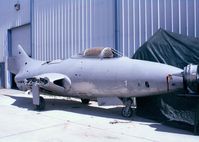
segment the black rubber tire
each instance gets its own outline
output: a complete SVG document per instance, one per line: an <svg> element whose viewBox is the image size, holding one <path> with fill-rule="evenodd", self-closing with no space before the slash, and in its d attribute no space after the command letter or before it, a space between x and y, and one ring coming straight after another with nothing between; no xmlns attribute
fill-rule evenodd
<svg viewBox="0 0 199 142"><path fill-rule="evenodd" d="M37 110L41 111L45 109L45 99L44 98L40 96L40 104L38 105L36 105L36 110Z"/></svg>
<svg viewBox="0 0 199 142"><path fill-rule="evenodd" d="M132 108L129 108L127 111L125 106L124 109L123 107L121 113L123 117L128 118L133 117L131 116L135 113L134 112Z"/></svg>
<svg viewBox="0 0 199 142"><path fill-rule="evenodd" d="M81 99L82 104L88 105L90 101L90 99Z"/></svg>

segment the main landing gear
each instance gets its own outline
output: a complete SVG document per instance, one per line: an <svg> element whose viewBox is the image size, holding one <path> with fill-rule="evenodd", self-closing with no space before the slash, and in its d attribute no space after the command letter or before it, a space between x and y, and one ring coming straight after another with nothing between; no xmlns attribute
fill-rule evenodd
<svg viewBox="0 0 199 142"><path fill-rule="evenodd" d="M81 99L82 103L83 104L88 105L90 101L90 99Z"/></svg>
<svg viewBox="0 0 199 142"><path fill-rule="evenodd" d="M129 118L135 115L136 105L136 98L123 98L121 99L122 101L125 106L122 110L121 113L122 116L128 118Z"/></svg>

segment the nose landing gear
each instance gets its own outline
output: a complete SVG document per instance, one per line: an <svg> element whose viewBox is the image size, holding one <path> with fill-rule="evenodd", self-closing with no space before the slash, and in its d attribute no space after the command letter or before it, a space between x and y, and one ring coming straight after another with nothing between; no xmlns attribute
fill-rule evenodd
<svg viewBox="0 0 199 142"><path fill-rule="evenodd" d="M40 96L40 89L38 85L36 84L35 83L32 87L32 91L33 101L34 106L35 104L36 110L39 110L40 111L45 109L45 102L44 98Z"/></svg>
<svg viewBox="0 0 199 142"><path fill-rule="evenodd" d="M45 99L44 98L40 96L39 99L40 99L39 104L40 105L34 105L36 106L36 110L39 110L40 111L45 109Z"/></svg>

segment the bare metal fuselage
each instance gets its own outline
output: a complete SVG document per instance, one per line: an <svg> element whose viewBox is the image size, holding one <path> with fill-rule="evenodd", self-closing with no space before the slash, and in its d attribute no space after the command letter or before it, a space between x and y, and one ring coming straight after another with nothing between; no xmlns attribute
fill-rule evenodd
<svg viewBox="0 0 199 142"><path fill-rule="evenodd" d="M19 88L23 88L29 89L23 82L23 80L42 74L49 73L57 73L62 74L68 77L71 81L71 85L69 90L59 89L52 89L51 90L52 86L48 86L42 87L46 90L50 90L58 95L89 98L96 97L112 96L119 97L137 97L153 95L157 94L161 94L169 92L176 91L183 88L183 81L181 77L172 78L171 82L168 84L167 76L170 74L180 73L182 70L178 68L171 66L163 64L145 61L130 59L126 57L110 58L78 58L72 58L55 63L47 63L40 61L36 61L32 64L28 64L24 69L17 74L15 80Z"/></svg>

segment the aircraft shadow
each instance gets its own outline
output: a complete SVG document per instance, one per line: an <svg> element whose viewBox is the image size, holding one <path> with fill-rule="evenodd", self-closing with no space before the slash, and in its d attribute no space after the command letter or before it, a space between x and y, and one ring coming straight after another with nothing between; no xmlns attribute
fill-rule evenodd
<svg viewBox="0 0 199 142"><path fill-rule="evenodd" d="M93 106L83 104L79 101L67 99L61 99L45 98L46 103L46 107L44 111L48 111L57 110L67 111L81 114L97 116L102 117L119 119L126 120L133 120L122 117L120 114L122 109L122 107L118 107L110 108L107 109ZM35 108L33 104L32 103L32 98L24 97L14 96L4 95L16 100L11 104L20 108L26 108L29 110L35 110Z"/></svg>
<svg viewBox="0 0 199 142"><path fill-rule="evenodd" d="M139 117L136 116L132 118L125 118L121 116L121 111L122 107L106 108L102 108L93 106L85 105L83 104L79 101L64 99L53 99L45 98L46 103L46 107L45 111L60 110L87 115L102 117L109 118L124 120L142 122L146 123L146 124L141 124L142 125L147 125L156 129L154 130L157 131L173 133L184 134L189 135L193 135L191 132L187 131L166 126L148 119L146 119ZM14 96L4 95L10 97L13 99L15 99L15 102L11 104L20 108L26 108L29 110L35 110L35 108L33 104L32 103L32 98L24 97ZM148 123L146 122L151 123L153 124L147 124Z"/></svg>

